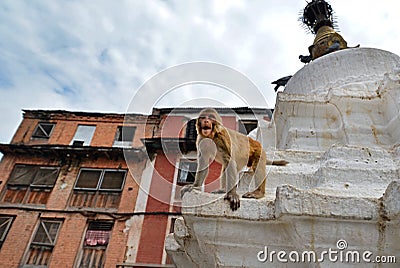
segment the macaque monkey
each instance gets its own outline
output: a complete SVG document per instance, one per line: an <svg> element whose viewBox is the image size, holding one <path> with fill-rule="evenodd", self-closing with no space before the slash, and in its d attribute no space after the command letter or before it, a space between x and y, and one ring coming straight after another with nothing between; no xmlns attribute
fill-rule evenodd
<svg viewBox="0 0 400 268"><path fill-rule="evenodd" d="M253 198L258 199L264 197L265 193L266 177L266 165L285 165L289 163L284 160L273 161L267 160L266 153L259 142L245 135L233 130L223 127L221 118L215 109L208 108L201 111L196 122L196 128L198 134L196 144L198 165L194 184L186 186L181 190L181 196L195 188L200 188L208 174L208 168L212 160L215 160L222 165L220 180L221 189L217 192L222 193L226 193L224 199L229 201L231 209L234 211L240 207L240 198L236 191L236 187L239 179L238 172L247 166L253 174L257 188L253 191L245 193L242 198Z"/></svg>

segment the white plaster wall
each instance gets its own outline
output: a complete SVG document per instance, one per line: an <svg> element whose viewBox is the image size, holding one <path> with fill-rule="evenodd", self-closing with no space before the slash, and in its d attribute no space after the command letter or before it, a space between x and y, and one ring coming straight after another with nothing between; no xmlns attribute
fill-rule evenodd
<svg viewBox="0 0 400 268"><path fill-rule="evenodd" d="M265 148L275 146L279 149L289 149L315 151L325 151L335 144L354 145L372 147L382 147L389 148L399 143L400 131L400 95L399 91L400 73L400 58L392 53L375 49L349 49L327 55L307 65L295 74L289 81L284 91L278 94L276 108L274 114L274 120L269 128L265 129L270 140L266 141ZM363 86L359 86L365 78ZM274 145L270 141L274 139Z"/></svg>
<svg viewBox="0 0 400 268"><path fill-rule="evenodd" d="M318 95L325 96L333 92L336 95L365 97L375 93L376 88L382 78L386 73L390 72L400 64L400 57L390 52L373 48L355 48L342 50L326 55L315 60L306 65L296 73L293 76L288 82L284 91L289 94L314 95Z"/></svg>
<svg viewBox="0 0 400 268"><path fill-rule="evenodd" d="M124 232L128 233L128 237L126 257L125 262L130 263L135 263L137 255L140 239L144 217L144 215L133 215L130 219L126 221L125 226ZM135 206L135 212L142 212L146 211L147 201L153 174L154 170L154 161L148 160L145 168L142 175L140 182L138 194Z"/></svg>

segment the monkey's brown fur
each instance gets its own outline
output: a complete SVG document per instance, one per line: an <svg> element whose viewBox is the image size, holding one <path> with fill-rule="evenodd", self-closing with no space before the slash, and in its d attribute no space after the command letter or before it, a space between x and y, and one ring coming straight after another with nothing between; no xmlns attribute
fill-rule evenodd
<svg viewBox="0 0 400 268"><path fill-rule="evenodd" d="M236 191L236 186L238 182L238 172L246 166L249 167L254 175L255 182L257 187L254 191L245 193L242 197L247 198L262 198L265 194L266 172L266 165L285 165L289 163L284 160L274 161L267 160L266 154L259 142L245 135L233 130L223 127L221 118L215 109L208 108L201 111L197 120L196 125L198 135L196 143L198 154L198 164L195 181L193 185L182 189L181 195L195 187L200 187L203 183L208 173L208 168L210 161L214 159L222 165L220 180L221 187L220 192L226 192L225 198L230 202L230 206L232 210L237 210L240 206L240 199Z"/></svg>

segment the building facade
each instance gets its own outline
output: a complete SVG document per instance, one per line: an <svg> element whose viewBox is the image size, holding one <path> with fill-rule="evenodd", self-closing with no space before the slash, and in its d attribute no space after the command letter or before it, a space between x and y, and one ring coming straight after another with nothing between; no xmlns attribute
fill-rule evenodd
<svg viewBox="0 0 400 268"><path fill-rule="evenodd" d="M165 237L172 231L173 222L181 212L180 187L194 180L196 165L195 128L194 119L199 111L196 107L173 109L154 109L152 115L96 113L34 110L24 110L23 119L10 144L0 144L0 152L4 154L0 166L0 267L174 267L173 263L166 254L164 248ZM220 112L226 126L246 133L257 126L257 120L268 115L268 110L241 108L229 109L221 108ZM218 188L220 166L213 162L203 190L210 191Z"/></svg>

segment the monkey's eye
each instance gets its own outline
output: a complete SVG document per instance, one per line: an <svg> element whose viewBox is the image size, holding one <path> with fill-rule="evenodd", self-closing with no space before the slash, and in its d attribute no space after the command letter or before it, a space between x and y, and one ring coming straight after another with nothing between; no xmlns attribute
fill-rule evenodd
<svg viewBox="0 0 400 268"><path fill-rule="evenodd" d="M208 117L210 119L215 120L216 118L213 114L209 114Z"/></svg>
<svg viewBox="0 0 400 268"><path fill-rule="evenodd" d="M216 118L213 114L208 114L210 115L203 115L199 116L199 119L202 120L207 119L205 118L212 120L214 120L215 122Z"/></svg>

